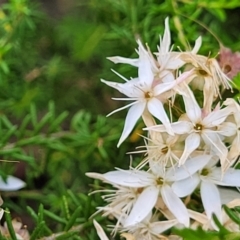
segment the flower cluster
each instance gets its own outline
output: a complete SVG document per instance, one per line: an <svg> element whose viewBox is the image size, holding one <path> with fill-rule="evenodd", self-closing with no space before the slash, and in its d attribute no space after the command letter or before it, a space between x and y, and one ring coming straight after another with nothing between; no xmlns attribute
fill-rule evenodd
<svg viewBox="0 0 240 240"><path fill-rule="evenodd" d="M138 152L144 153L144 159L137 167L126 170L119 169L102 174L96 173L87 173L87 176L100 180L113 186L114 190L107 190L103 198L107 205L98 208L98 212L102 212L104 216L112 216L117 220L112 232L121 232L126 239L134 239L151 240L162 239L162 233L172 227L195 227L199 226L209 230L219 230L212 218L214 213L222 225L239 232L239 226L230 221L221 205L227 204L231 207L240 205L240 194L228 187L240 187L240 170L234 168L240 154L240 105L231 98L222 101L221 92L225 89L231 89L231 81L221 68L216 59L198 54L201 44L201 36L197 39L191 51L172 52L168 17L165 21L165 31L154 57L150 49L138 41L138 59L131 59L120 57L110 57L109 59L115 63L126 63L138 68L138 76L129 80L117 73L125 82L121 83L102 80L105 84L116 89L127 97L114 99L132 101L125 106L112 112L111 114L129 107L124 127L118 146L128 137L138 120L142 118L145 124L144 130L147 134L144 148ZM203 213L192 210L188 205L194 192L200 194ZM181 107L179 116L172 116L172 109L174 109L176 99L182 99L182 104L178 104L178 108ZM107 239L99 225L95 222L101 239ZM199 94L195 96L193 90L198 89Z"/></svg>

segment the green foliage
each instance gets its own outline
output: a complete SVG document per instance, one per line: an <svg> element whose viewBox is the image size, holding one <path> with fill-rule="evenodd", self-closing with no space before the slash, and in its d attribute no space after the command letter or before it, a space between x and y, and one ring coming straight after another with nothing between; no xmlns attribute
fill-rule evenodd
<svg viewBox="0 0 240 240"><path fill-rule="evenodd" d="M198 240L202 239L211 240L238 240L240 237L240 233L238 232L235 233L230 231L223 226L216 217L217 216L213 216L214 221L219 231L206 231L200 228L200 227L194 230L195 229L174 229L173 232L179 236L183 237L184 240ZM231 209L224 205L224 210L227 214L235 223L239 225L240 223L240 217L239 213L240 211L239 207L234 207L236 208Z"/></svg>

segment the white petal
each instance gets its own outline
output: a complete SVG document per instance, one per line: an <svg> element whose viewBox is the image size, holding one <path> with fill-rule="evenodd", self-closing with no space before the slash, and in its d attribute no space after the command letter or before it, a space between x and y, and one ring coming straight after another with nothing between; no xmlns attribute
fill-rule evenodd
<svg viewBox="0 0 240 240"><path fill-rule="evenodd" d="M181 223L188 227L190 222L188 213L186 208L182 201L181 201L173 191L170 186L166 185L164 185L161 189L161 194L164 202L168 208L172 213L178 220Z"/></svg>
<svg viewBox="0 0 240 240"><path fill-rule="evenodd" d="M209 221L206 215L192 210L188 209L188 211L190 218L194 219L195 220L204 225L209 222Z"/></svg>
<svg viewBox="0 0 240 240"><path fill-rule="evenodd" d="M175 80L171 82L167 82L161 83L155 86L154 89L154 96L157 96L169 90L174 88L176 86L184 81L189 77L192 76L193 71L191 70L187 72L185 72L182 74Z"/></svg>
<svg viewBox="0 0 240 240"><path fill-rule="evenodd" d="M94 225L97 231L97 233L101 240L109 240L109 239L106 235L104 231L101 226L100 226L96 220L93 220Z"/></svg>
<svg viewBox="0 0 240 240"><path fill-rule="evenodd" d="M103 174L91 172L87 172L86 174L85 172L85 175L91 178L97 179L103 181L104 179L104 175Z"/></svg>
<svg viewBox="0 0 240 240"><path fill-rule="evenodd" d="M158 188L154 186L149 186L151 187L146 188L140 195L134 205L132 210L131 210L130 214L126 219L124 223L124 227L128 227L129 226L134 225L142 221L152 210L157 201L159 193L159 189Z"/></svg>
<svg viewBox="0 0 240 240"><path fill-rule="evenodd" d="M145 128L142 129L144 130L151 131L162 132L166 132L166 127L164 125L160 124L161 125L156 125Z"/></svg>
<svg viewBox="0 0 240 240"><path fill-rule="evenodd" d="M176 85L176 81L171 82L161 83L155 86L154 89L154 96L158 96L163 93L171 89Z"/></svg>
<svg viewBox="0 0 240 240"><path fill-rule="evenodd" d="M130 187L136 187L136 188L140 187L144 187L149 185L155 180L151 180L153 179L153 177L150 173L143 171L122 170L121 170L116 170L118 171L111 171L104 174L103 175L104 179L108 182L119 185Z"/></svg>
<svg viewBox="0 0 240 240"><path fill-rule="evenodd" d="M202 133L202 137L206 145L211 146L212 149L217 156L219 156L222 167L223 166L227 160L228 149L227 148L220 138L218 134L214 132L208 132L207 130Z"/></svg>
<svg viewBox="0 0 240 240"><path fill-rule="evenodd" d="M139 59L133 59L127 58L116 56L112 57L108 57L107 59L115 63L116 64L120 63L129 64L133 66L138 67L139 65Z"/></svg>
<svg viewBox="0 0 240 240"><path fill-rule="evenodd" d="M117 90L121 93L122 93L127 96L131 98L134 98L143 97L144 95L143 91L141 90L141 86L137 87L135 87L139 85L139 79L137 78L135 78L130 80L125 83L121 83L108 81L101 79L101 83L102 82L111 87ZM117 75L121 76L120 74Z"/></svg>
<svg viewBox="0 0 240 240"><path fill-rule="evenodd" d="M183 98L187 115L189 118L193 123L197 123L201 118L201 110L192 92L188 86L186 86L186 91L187 89L188 96L183 95Z"/></svg>
<svg viewBox="0 0 240 240"><path fill-rule="evenodd" d="M7 181L5 183L1 176L0 177L0 190L3 191L15 191L20 189L26 186L26 183L20 179L10 175L7 177Z"/></svg>
<svg viewBox="0 0 240 240"><path fill-rule="evenodd" d="M165 20L165 28L163 38L160 44L160 53L165 54L163 53L168 53L169 51L170 46L171 42L170 43L171 39L171 38L169 26L169 19L168 16Z"/></svg>
<svg viewBox="0 0 240 240"><path fill-rule="evenodd" d="M225 100L224 105L231 106L233 110L235 120L237 125L240 126L240 106L234 99L230 98L229 98ZM235 107L235 111L234 109Z"/></svg>
<svg viewBox="0 0 240 240"><path fill-rule="evenodd" d="M146 103L144 102L140 102L138 103L137 103L131 107L130 108L126 117L124 128L121 136L117 146L119 147L123 141L127 138L133 129L136 123L142 114L145 108Z"/></svg>
<svg viewBox="0 0 240 240"><path fill-rule="evenodd" d="M172 128L174 132L175 133L177 134L181 134L190 133L193 128L193 124L187 121L177 121L179 122L175 122L171 124Z"/></svg>
<svg viewBox="0 0 240 240"><path fill-rule="evenodd" d="M154 98L153 98L149 101L147 106L150 113L155 117L160 120L165 127L166 127L166 131L171 135L174 135L173 131L172 131L170 122L168 117L163 107L163 105L158 99Z"/></svg>
<svg viewBox="0 0 240 240"><path fill-rule="evenodd" d="M237 190L222 188L218 188L220 194L221 200L221 204L226 204L236 199L240 199L240 194Z"/></svg>
<svg viewBox="0 0 240 240"><path fill-rule="evenodd" d="M209 181L202 181L200 189L202 201L204 208L209 219L212 219L212 215L214 212L220 221L221 223L221 204L220 195L218 190L215 184Z"/></svg>
<svg viewBox="0 0 240 240"><path fill-rule="evenodd" d="M4 210L0 208L0 221L2 219L4 212Z"/></svg>
<svg viewBox="0 0 240 240"><path fill-rule="evenodd" d="M232 107L227 107L223 109L210 112L203 120L203 125L209 126L209 127L213 126L217 126L223 122L233 111Z"/></svg>
<svg viewBox="0 0 240 240"><path fill-rule="evenodd" d="M203 168L207 165L212 157L211 155L201 155L190 159L185 162L185 164L177 168L172 168L166 172L166 176L165 178L169 181L177 181L190 177L190 176Z"/></svg>
<svg viewBox="0 0 240 240"><path fill-rule="evenodd" d="M165 221L155 222L150 224L150 228L151 232L155 234L156 235L160 234L174 226L179 223L177 219L172 219L174 220L169 220Z"/></svg>
<svg viewBox="0 0 240 240"><path fill-rule="evenodd" d="M225 164L229 167L231 166L240 154L240 133L238 132L236 136L232 142L232 144L228 153L227 159L229 159L229 163Z"/></svg>
<svg viewBox="0 0 240 240"><path fill-rule="evenodd" d="M218 133L224 136L234 136L232 135L236 134L237 130L237 128L236 124L235 124L231 122L223 122L218 128Z"/></svg>
<svg viewBox="0 0 240 240"><path fill-rule="evenodd" d="M149 88L151 88L153 80L154 80L154 75L152 71L150 58L149 57L148 53L144 48L140 40L138 40L139 49L138 54L139 52L139 60L138 73L139 81L145 86Z"/></svg>
<svg viewBox="0 0 240 240"><path fill-rule="evenodd" d="M221 176L221 169L219 168L215 168L217 169L214 169L212 174L211 175L211 176L215 176L215 179L219 179L221 181L214 181L219 185L223 186L236 187L240 187L240 170L232 168L230 168L226 171L222 177Z"/></svg>
<svg viewBox="0 0 240 240"><path fill-rule="evenodd" d="M200 181L198 174L195 174L190 177L182 180L181 181L177 181L172 184L172 188L175 194L180 198L185 197L191 194L197 187Z"/></svg>
<svg viewBox="0 0 240 240"><path fill-rule="evenodd" d="M200 48L202 43L202 39L200 35L196 40L195 43L195 45L191 52L195 54L199 51Z"/></svg>
<svg viewBox="0 0 240 240"><path fill-rule="evenodd" d="M179 161L179 165L180 165L184 164L186 160L194 150L195 150L199 147L201 138L200 139L200 135L196 133L192 133L186 138L185 143L185 145L183 153Z"/></svg>

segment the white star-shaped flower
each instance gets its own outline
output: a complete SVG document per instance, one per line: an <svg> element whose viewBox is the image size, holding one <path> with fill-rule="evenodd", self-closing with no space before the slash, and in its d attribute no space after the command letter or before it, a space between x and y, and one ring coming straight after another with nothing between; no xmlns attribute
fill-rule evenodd
<svg viewBox="0 0 240 240"><path fill-rule="evenodd" d="M185 80L191 75L191 70L190 72L186 72L181 75L175 80L172 73L166 74L167 81L162 83L154 80L154 75L151 69L151 64L148 53L140 43L139 45L139 60L140 58L138 73L138 78L133 79L129 80L125 79L126 83L108 82L110 81L101 80L107 85L116 89L120 92L127 96L129 98L122 98L114 99L119 100L129 100L133 102L125 106L110 113L109 115L126 108L130 107L130 108L126 117L124 128L118 144L118 146L126 139L132 130L139 118L143 115L144 111L148 111L155 117L160 120L165 127L167 132L172 135L173 135L169 119L166 113L161 100L160 99L162 94L172 89Z"/></svg>
<svg viewBox="0 0 240 240"><path fill-rule="evenodd" d="M137 224L139 222L140 222L151 212L155 205L160 194L164 202L171 212L177 218L179 222L187 226L189 225L189 219L185 205L183 203L172 190L171 185L173 182L181 180L187 178L206 165L209 160L212 157L208 155L204 155L193 158L186 162L185 166L170 168L166 170L162 168L155 168L154 171L148 172L137 170L120 170L109 172L103 175L105 181L115 185L137 188L141 189L141 192L138 197L128 217L124 220L123 226L126 227Z"/></svg>
<svg viewBox="0 0 240 240"><path fill-rule="evenodd" d="M200 192L203 205L209 220L214 212L220 221L222 221L221 216L221 206L222 206L220 194L217 186L240 187L240 181L239 183L240 175L240 170L232 168L229 168L223 175L220 167L216 167L216 163L217 163L216 159L211 159L202 169L190 177L173 183L172 187L175 193L180 197L184 197L189 195L196 189L199 184L200 186Z"/></svg>

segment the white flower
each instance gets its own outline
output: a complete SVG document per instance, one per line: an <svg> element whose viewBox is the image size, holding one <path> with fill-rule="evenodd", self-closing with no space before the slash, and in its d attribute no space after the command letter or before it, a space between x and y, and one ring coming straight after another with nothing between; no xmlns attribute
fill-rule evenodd
<svg viewBox="0 0 240 240"><path fill-rule="evenodd" d="M207 111L211 111L212 102L217 96L221 97L219 89L220 84L221 85L227 89L232 89L231 85L230 84L231 80L224 74L219 65L216 59L207 57L201 55L197 55L192 53L185 53L183 52L180 57L184 62L189 63L192 65L195 70L193 74L196 78L192 81L197 83L198 86L203 80L204 84L203 87L204 101L203 108Z"/></svg>
<svg viewBox="0 0 240 240"><path fill-rule="evenodd" d="M235 169L230 167L223 175L220 167L216 167L217 160L211 159L202 169L190 177L173 183L172 188L176 194L180 197L184 197L189 195L196 189L199 184L200 186L200 190L202 202L207 215L210 220L214 212L222 223L221 214L221 199L219 191L216 185L223 186L236 187L240 186L239 178L240 180L240 170Z"/></svg>
<svg viewBox="0 0 240 240"><path fill-rule="evenodd" d="M240 107L238 103L233 99L228 98L224 103L224 104L228 106L232 106L235 110L233 112L235 123L228 122L228 127L230 123L231 124L232 124L235 134L230 144L230 149L227 157L228 161L226 163L225 170L226 170L236 161L240 154L240 113ZM219 128L221 131L225 130L226 127L224 126L223 126Z"/></svg>
<svg viewBox="0 0 240 240"><path fill-rule="evenodd" d="M119 227L128 215L133 207L142 191L142 188L137 188L122 186L113 183L108 181L104 176L104 174L92 173L86 173L87 176L93 178L101 180L108 183L112 184L116 189L101 190L100 192L104 192L105 193L102 197L103 200L108 203L106 206L101 207L97 207L98 211L96 213L103 212L103 216L114 216L117 220L117 222L113 231L113 233L117 231ZM96 191L93 193L95 193L100 191Z"/></svg>
<svg viewBox="0 0 240 240"><path fill-rule="evenodd" d="M179 146L179 137L178 135L172 136L166 133L154 132L154 134L152 134L151 138L145 138L145 145L147 145L140 148L144 148L143 150L139 150L131 153L145 153L145 157L143 161L138 165L138 169L143 167L147 164L149 164L150 168L150 169L155 168L156 165L160 165L164 168L168 167L173 166L178 162L182 152L181 146Z"/></svg>
<svg viewBox="0 0 240 240"><path fill-rule="evenodd" d="M140 222L135 225L132 225L126 228L123 228L124 233L125 231L131 234L133 240L159 240L159 234L160 234L179 223L177 219L168 220L162 221L157 221L155 216L153 216L152 216L151 212L147 217ZM123 234L120 235L123 236Z"/></svg>
<svg viewBox="0 0 240 240"><path fill-rule="evenodd" d="M209 219L209 217L205 214L207 213L202 213L196 212L192 210L188 209L189 214L192 219L197 220L191 226L191 228L195 229L200 226L205 230L216 230L218 231L219 229L214 222L213 219ZM227 229L232 232L240 232L240 229L238 224L236 223L231 219L229 217L226 213L224 209L222 209L220 218L222 219L222 225ZM237 206L240 206L240 199L236 199L226 204L228 208L233 208Z"/></svg>
<svg viewBox="0 0 240 240"><path fill-rule="evenodd" d="M151 63L151 68L154 75L156 77L161 81L162 78L170 72L178 69L184 65L185 63L184 61L180 59L179 55L183 53L179 52L174 52L172 51L171 42L171 36L169 26L169 20L167 17L165 20L165 28L164 32L163 37L160 37L160 44L158 47L158 52L156 53L157 59L157 61L154 57L150 50L148 49L149 60ZM116 56L107 58L117 64L118 63L122 63L129 64L133 66L138 67L140 66L140 59L138 58L132 59ZM191 52L195 54L197 53L201 45L201 37L199 37L196 41L194 47ZM141 44L139 41L137 42Z"/></svg>
<svg viewBox="0 0 240 240"><path fill-rule="evenodd" d="M168 91L172 89L187 78L192 72L186 72L181 75L175 80L171 73L164 77L168 78L168 81L162 83L158 83L154 81L154 77L148 55L146 51L140 44L139 49L140 64L138 74L138 78L127 80L125 84L101 80L106 84L116 89L120 92L127 96L129 98L121 98L117 100L128 100L135 101L127 105L110 113L109 115L126 108L130 107L130 108L126 117L124 129L119 141L118 146L125 140L132 130L138 119L143 115L144 111L148 111L155 117L160 120L165 127L167 132L173 135L173 132L171 128L169 119L166 113L161 100L160 101L161 94Z"/></svg>
<svg viewBox="0 0 240 240"><path fill-rule="evenodd" d="M9 175L8 175L6 180L5 182L1 176L0 177L0 190L3 191L16 191L26 186L26 183L20 179L16 177Z"/></svg>
<svg viewBox="0 0 240 240"><path fill-rule="evenodd" d="M227 148L222 140L223 136L229 136L234 135L235 132L231 124L230 126L226 124L225 127L220 130L218 130L219 125L223 123L228 116L234 111L234 108L230 106L221 109L217 106L212 112L208 113L203 112L197 102L192 92L188 86L185 86L187 91L187 95L183 95L184 102L186 111L186 120L181 120L177 122L170 124L175 134L187 134L185 141L185 145L183 153L179 161L179 165L184 164L187 159L200 145L202 139L207 147L211 150L211 154L215 154L220 157L221 162L222 167L227 160L228 149ZM165 126L161 125L157 125L146 129L158 131L160 132L165 131Z"/></svg>
<svg viewBox="0 0 240 240"><path fill-rule="evenodd" d="M174 193L171 188L171 183L189 177L204 166L205 166L211 157L212 156L204 155L193 158L186 162L186 165L178 168L172 168L165 170L161 168L152 169L152 172L148 172L137 170L120 170L109 172L103 175L105 180L110 183L117 185L142 189L140 194L133 207L133 208L123 224L124 228L133 225L142 221L152 210L157 201L159 195L160 193L166 205L173 214L178 220L178 221L186 226L190 225L189 224L189 218L185 207L181 200Z"/></svg>

